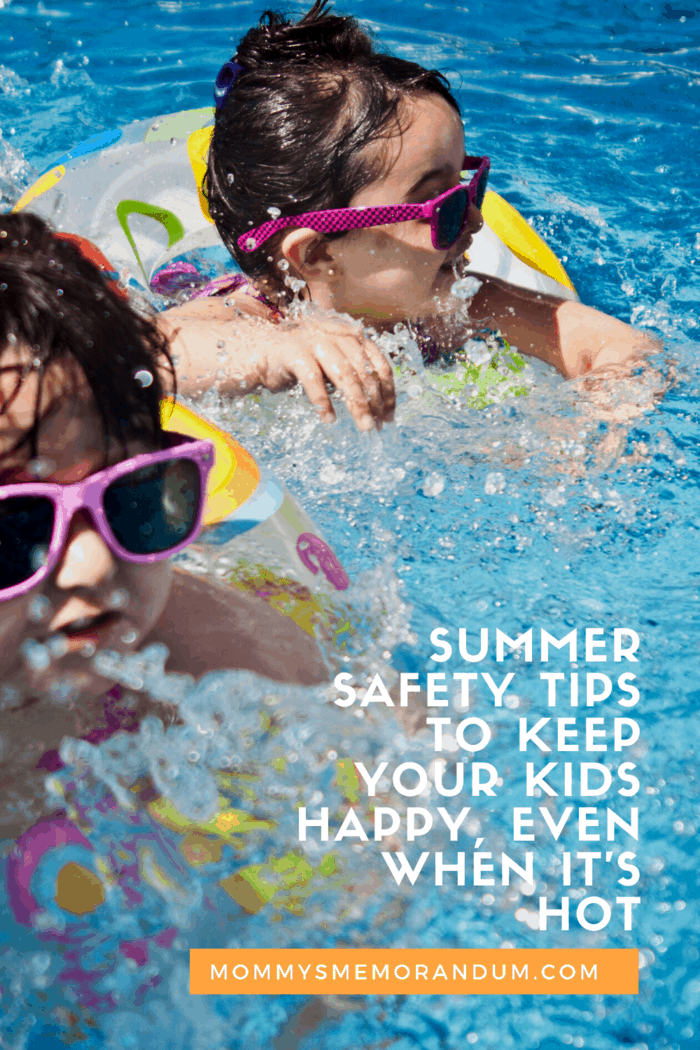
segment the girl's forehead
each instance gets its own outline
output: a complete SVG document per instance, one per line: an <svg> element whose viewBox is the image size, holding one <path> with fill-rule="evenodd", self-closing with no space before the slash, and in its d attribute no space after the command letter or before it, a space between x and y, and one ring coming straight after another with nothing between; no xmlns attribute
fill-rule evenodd
<svg viewBox="0 0 700 1050"><path fill-rule="evenodd" d="M391 137L382 144L386 152L385 175L372 185L405 194L422 180L434 173L436 177L453 175L461 169L464 156L464 133L461 121L455 110L440 96L432 94L415 96L404 102L399 116L401 133Z"/></svg>

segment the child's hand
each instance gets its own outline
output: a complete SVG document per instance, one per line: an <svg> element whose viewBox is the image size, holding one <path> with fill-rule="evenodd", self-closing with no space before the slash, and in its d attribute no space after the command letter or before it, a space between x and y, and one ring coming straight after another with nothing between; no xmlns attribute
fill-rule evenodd
<svg viewBox="0 0 700 1050"><path fill-rule="evenodd" d="M391 366L381 351L364 336L360 326L324 318L307 318L275 324L266 316L256 316L247 301L245 313L216 299L193 301L159 316L159 323L169 337L176 364L177 390L194 397L215 383L222 394L234 397L245 395L259 386L278 392L301 382L309 399L326 423L335 420L335 413L326 385L328 381L341 392L358 429L370 430L392 420L395 407L394 377Z"/></svg>
<svg viewBox="0 0 700 1050"><path fill-rule="evenodd" d="M381 429L382 424L394 420L395 396L393 371L388 361L376 345L364 337L361 329L330 320L300 322L285 322L272 331L267 327L258 366L257 382L273 391L284 389L298 382L302 384L309 400L325 422L333 422L336 416L326 383L330 383L340 391L359 430Z"/></svg>

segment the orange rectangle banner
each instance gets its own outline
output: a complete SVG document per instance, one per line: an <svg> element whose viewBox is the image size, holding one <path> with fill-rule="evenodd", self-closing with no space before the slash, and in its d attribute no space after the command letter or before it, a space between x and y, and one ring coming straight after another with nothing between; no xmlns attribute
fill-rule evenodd
<svg viewBox="0 0 700 1050"><path fill-rule="evenodd" d="M283 994L470 994L638 994L638 950L629 949L342 949L194 949L190 951L190 994L272 995Z"/></svg>

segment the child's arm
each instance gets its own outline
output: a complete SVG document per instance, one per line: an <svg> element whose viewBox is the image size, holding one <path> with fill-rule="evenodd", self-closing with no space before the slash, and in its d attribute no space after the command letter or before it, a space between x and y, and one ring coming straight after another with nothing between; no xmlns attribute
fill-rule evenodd
<svg viewBox="0 0 700 1050"><path fill-rule="evenodd" d="M522 352L542 359L555 367L567 378L582 376L601 369L610 369L628 371L631 365L659 347L654 340L623 322L585 305L522 289L490 277L476 276L484 282L469 306L469 316L480 324L500 331L505 338Z"/></svg>
<svg viewBox="0 0 700 1050"><path fill-rule="evenodd" d="M220 391L229 396L242 396L261 386L274 391L284 390L300 382L324 421L333 421L336 415L325 383L329 380L342 394L359 429L370 430L392 420L395 406L393 374L389 363L376 346L364 337L361 327L329 320L316 320L311 329L306 321L272 323L269 310L251 297L239 295L195 300L159 316L159 323L171 340L171 349L176 360L178 391L193 395L216 383Z"/></svg>

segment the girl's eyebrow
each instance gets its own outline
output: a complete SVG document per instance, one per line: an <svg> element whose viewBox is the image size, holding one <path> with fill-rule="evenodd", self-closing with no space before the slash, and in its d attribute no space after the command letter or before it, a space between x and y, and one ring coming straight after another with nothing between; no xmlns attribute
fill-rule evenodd
<svg viewBox="0 0 700 1050"><path fill-rule="evenodd" d="M413 186L409 190L407 195L412 195L422 188L426 184L436 178L455 174L451 164L446 164L440 167L432 169L421 176Z"/></svg>

